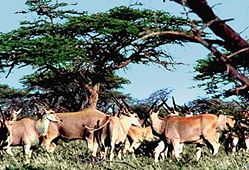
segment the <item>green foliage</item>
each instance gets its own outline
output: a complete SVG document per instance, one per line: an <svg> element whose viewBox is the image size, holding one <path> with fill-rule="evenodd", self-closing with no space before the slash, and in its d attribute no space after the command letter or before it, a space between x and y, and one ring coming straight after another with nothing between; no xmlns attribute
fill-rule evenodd
<svg viewBox="0 0 249 170"><path fill-rule="evenodd" d="M241 113L246 110L245 109L246 107L241 104L240 106L236 100L230 101L223 101L219 99L206 99L202 98L204 99L197 99L192 101L188 103L188 107L192 110L194 114L204 113L206 113L204 112L218 115L219 114L231 115L236 117L240 115L241 117ZM245 101L243 102L247 103ZM248 104L244 104L246 105Z"/></svg>
<svg viewBox="0 0 249 170"><path fill-rule="evenodd" d="M193 78L201 83L197 86L202 87L206 90L207 94L211 94L215 97L224 96L222 97L227 97L232 95L228 89L233 89L241 86L241 84L239 83L232 77L226 73L226 67L219 61L213 56L209 56L208 58L198 60L195 67L194 68L196 72L196 76ZM230 59L230 63L239 71L246 76L249 76L249 73L248 60L242 57L236 56L235 56ZM247 98L249 97L249 93L247 91L243 91L245 92L240 93L240 95Z"/></svg>
<svg viewBox="0 0 249 170"><path fill-rule="evenodd" d="M18 99L25 97L28 93L28 92L24 90L16 89L12 88L7 85L0 84L0 99L1 109L4 110L7 108L12 107L19 109L18 106L19 107L21 103L20 102Z"/></svg>
<svg viewBox="0 0 249 170"><path fill-rule="evenodd" d="M77 5L75 4L70 4L65 2L61 2L50 0L26 0L26 4L28 7L28 11L23 11L20 13L28 13L32 12L38 15L40 19L45 17L45 19L48 18L53 22L54 19L61 18L59 19L67 18L69 13L69 15L76 14L80 14L76 11L72 10L61 10L61 8L66 7L70 5Z"/></svg>
<svg viewBox="0 0 249 170"><path fill-rule="evenodd" d="M12 88L7 85L0 84L0 89L1 93L0 94L0 98L4 99L8 99L16 97L21 97L27 95L27 92L26 91Z"/></svg>
<svg viewBox="0 0 249 170"><path fill-rule="evenodd" d="M152 54L164 58L169 56L162 50L152 50L168 43L174 43L174 40L153 38L146 40L139 40L139 34L145 31L166 30L175 30L173 29L183 30L182 26L187 25L187 22L180 18L176 18L165 12L160 11L142 10L134 9L122 6L104 13L92 14L94 15L83 14L79 16L72 16L65 22L56 24L47 22L43 24L35 23L30 23L25 26L6 34L1 34L1 42L0 51L6 56L16 56L11 60L23 64L29 64L36 68L44 67L47 65L51 65L57 68L59 67L82 66L82 62L87 65L83 67L96 67L91 70L97 71L107 69L112 66L116 69L113 65L126 61L129 56L134 55L131 62L138 62L143 61L143 63L152 62L154 60L148 60L145 56L153 58ZM146 51L148 54L144 54ZM2 60L5 61L4 57Z"/></svg>

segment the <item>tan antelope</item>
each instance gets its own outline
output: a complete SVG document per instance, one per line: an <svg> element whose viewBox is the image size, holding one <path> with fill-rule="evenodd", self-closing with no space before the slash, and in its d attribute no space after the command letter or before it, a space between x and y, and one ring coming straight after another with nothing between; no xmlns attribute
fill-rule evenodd
<svg viewBox="0 0 249 170"><path fill-rule="evenodd" d="M229 129L229 127L234 127L234 126L236 122L233 116L226 115L222 115L222 114L218 116L218 130L220 131L224 131ZM165 147L165 143L161 142L160 142L155 150L155 156L158 157L159 155L158 151L159 152L164 149L166 151L163 153L161 153L161 155L163 158L168 155L167 154L168 150L167 145ZM196 157L197 161L198 161L201 155L201 145L205 144L201 140L200 142L196 142L197 146L197 150ZM179 115L178 112L176 112L177 109L174 104L173 115L171 112L170 116L175 115ZM164 109L169 113L170 113L170 110L168 105L164 102L162 103L167 106ZM181 153L183 149L183 144L181 144L179 148L179 153ZM233 145L239 141L235 138L233 141L234 142L230 145ZM185 117L191 117L194 115L188 115ZM173 152L172 154L174 155L174 150L171 151ZM156 115L154 112L154 116ZM173 99L173 104L174 102L174 100ZM155 160L158 161L158 159Z"/></svg>
<svg viewBox="0 0 249 170"><path fill-rule="evenodd" d="M152 127L155 131L156 129L160 130L159 133L164 135L166 141L164 143L165 145L170 142L173 146L175 158L180 159L180 153L182 152L183 144L186 143L193 143L198 144L197 161L200 157L201 149L201 145L204 145L204 140L208 142L212 147L213 151L213 155L216 155L218 151L220 145L218 141L219 140L218 123L218 116L211 114L203 114L195 116L188 117L170 116L165 117L163 120L158 119L158 111L150 111L150 118L152 123ZM155 161L158 161L158 159L155 155Z"/></svg>
<svg viewBox="0 0 249 170"><path fill-rule="evenodd" d="M156 163L160 160L159 159L160 154L164 160L164 157L167 156L168 150L168 146L170 143L170 141L166 139L164 135L165 123L164 118L159 117L158 112L159 114L159 106L156 111L156 108L153 108L153 106L157 101L152 105L152 107L149 112L150 119L151 125L151 127L153 131L154 135L158 136L160 141L159 142L157 147L155 148L154 153L154 160Z"/></svg>
<svg viewBox="0 0 249 170"><path fill-rule="evenodd" d="M220 147L219 140L219 133L218 129L217 116L212 114L202 114L200 115L189 117L173 117L173 116L165 118L165 130L164 132L166 137L172 144L174 149L174 153L176 158L180 158L180 154L184 143L193 143L197 144L197 158L196 158L198 161L201 155L201 146L205 143L204 141L208 142L212 147L213 153L214 156L218 153L219 145Z"/></svg>
<svg viewBox="0 0 249 170"><path fill-rule="evenodd" d="M155 140L155 136L153 135L152 128L150 126L146 127L142 127L134 126L132 125L129 130L127 135L128 137L125 142L125 146L123 152L125 155L128 152L134 154L134 152L142 143L142 142L146 141L150 142Z"/></svg>
<svg viewBox="0 0 249 170"><path fill-rule="evenodd" d="M103 156L105 160L107 156L108 149L110 150L110 154L109 159L112 160L113 160L114 156L114 150L117 145L119 145L124 144L127 137L128 132L131 126L133 125L137 126L141 126L141 125L136 114L135 113L133 114L125 115L121 114L118 118L118 116L111 116L110 118L110 122L106 125L108 126L104 126L99 130L98 131L97 138L99 146L102 151L102 153L104 149L104 154ZM121 159L121 151L123 150L119 150L118 154L118 158Z"/></svg>
<svg viewBox="0 0 249 170"><path fill-rule="evenodd" d="M77 112L55 113L62 121L63 122L59 124L51 122L48 128L47 134L44 139L42 145L46 148L48 152L53 152L56 146L55 142L53 141L59 138L70 140L83 139L87 141L87 145L90 152L91 150L93 158L94 157L96 157L98 145L96 141L95 141L93 137L94 133L89 130L90 127L90 129L94 129L98 123L99 127L105 124L109 121L110 116L96 109L92 108L86 108L82 110Z"/></svg>
<svg viewBox="0 0 249 170"><path fill-rule="evenodd" d="M125 145L123 150L123 154L130 153L132 153L135 158L134 151L143 143L141 142L146 141L150 142L154 141L156 137L154 136L152 132L152 128L150 126L144 127L140 127L141 123L145 125L146 121L145 119L138 119L139 123L139 126L136 126L132 125L128 131L127 137L125 141ZM131 111L132 112L133 112L130 106L123 100L124 106L120 104L117 100L113 100L119 105L121 109L122 108L125 113L129 115Z"/></svg>
<svg viewBox="0 0 249 170"><path fill-rule="evenodd" d="M168 156L168 153L170 153L173 155L174 155L174 151L171 146L171 149L170 146L172 145L170 141L165 138L164 131L165 127L165 123L164 118L166 117L161 117L158 115L160 107L164 107L163 108L168 114L168 116L176 116L180 115L180 113L177 108L175 102L174 98L172 97L173 106L174 106L173 108L169 107L166 102L167 101L163 101L159 106L155 107L154 106L158 101L159 100L155 101L151 107L149 112L150 120L154 120L152 121L155 123L151 124L154 134L155 135L159 138L157 147L154 150L154 161L157 162L159 161L159 156L161 156L164 161L164 158ZM182 147L180 148L183 148L183 145L181 145Z"/></svg>
<svg viewBox="0 0 249 170"><path fill-rule="evenodd" d="M53 122L60 123L61 121L54 113L52 110L46 110L46 108L44 112L38 120L28 117L23 118L19 120L14 121L12 127L11 140L10 145L6 148L8 154L13 155L11 151L11 147L16 146L23 146L24 152L30 159L31 155L31 147L39 145L44 135L45 136L46 135L50 122Z"/></svg>
<svg viewBox="0 0 249 170"><path fill-rule="evenodd" d="M0 148L2 149L6 149L10 146L12 137L12 129L13 123L16 119L17 118L16 116L20 113L22 109L18 110L20 111L16 111L12 109L11 108L10 115L8 116L2 112L1 108L0 107L1 116L2 114L2 119L0 119Z"/></svg>

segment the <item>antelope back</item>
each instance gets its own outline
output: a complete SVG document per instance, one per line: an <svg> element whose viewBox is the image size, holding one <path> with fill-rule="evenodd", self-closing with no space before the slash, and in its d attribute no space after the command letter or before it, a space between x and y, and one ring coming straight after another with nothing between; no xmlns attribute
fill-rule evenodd
<svg viewBox="0 0 249 170"><path fill-rule="evenodd" d="M198 140L202 134L205 137L212 137L216 138L218 134L218 118L216 115L212 114L202 114L200 115L199 115L188 117L168 116L166 120L165 118L166 126L166 137L170 138L171 141L173 139L177 136L179 136L182 142L189 142Z"/></svg>
<svg viewBox="0 0 249 170"><path fill-rule="evenodd" d="M56 135L62 136L63 138L72 139L82 139L83 137L82 133L84 132L87 126L90 129L94 129L98 122L106 122L106 118L107 114L104 113L95 109L89 108L87 108L77 112L59 113L52 114L52 115L57 116L58 116L61 121L59 124L54 122L51 122L49 126L48 132L48 136L52 137L50 138L55 138Z"/></svg>

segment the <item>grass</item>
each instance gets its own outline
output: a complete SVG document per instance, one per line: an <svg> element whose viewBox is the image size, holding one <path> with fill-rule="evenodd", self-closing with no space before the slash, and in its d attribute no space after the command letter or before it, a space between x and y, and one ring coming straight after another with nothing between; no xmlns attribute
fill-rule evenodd
<svg viewBox="0 0 249 170"><path fill-rule="evenodd" d="M115 159L115 160L111 162L107 161L102 161L100 160L93 163L89 157L86 153L86 145L84 141L72 141L67 143L61 142L59 143L54 153L47 153L43 148L39 148L33 152L31 160L26 159L22 152L22 147L16 147L12 149L14 154L14 156L7 155L3 150L1 156L1 162L0 169L14 170L18 169L22 170L27 169L32 169L37 170L48 169L52 170L65 169L75 170L82 169L91 170L89 169L102 170L110 170L114 169L123 170L131 170L135 169L148 170L167 170L165 169L174 170L228 170L247 169L246 167L249 163L249 157L248 153L244 151L240 151L230 155L226 155L222 147L218 154L214 158L207 149L204 149L201 159L197 162L195 160L195 156L196 150L194 146L190 145L184 148L184 152L180 161L176 161L176 160L170 157L165 160L158 163L154 163L153 158L146 156L138 155L135 160L131 155L124 156L122 160Z"/></svg>

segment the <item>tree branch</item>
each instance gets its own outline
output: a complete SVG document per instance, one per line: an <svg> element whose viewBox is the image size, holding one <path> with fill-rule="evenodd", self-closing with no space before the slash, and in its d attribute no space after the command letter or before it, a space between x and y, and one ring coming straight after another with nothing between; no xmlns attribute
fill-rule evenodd
<svg viewBox="0 0 249 170"><path fill-rule="evenodd" d="M215 14L212 9L208 4L206 0L185 0L185 4L205 22L203 23L209 23L213 21L214 21L209 27L215 34L224 40L224 47L228 50L232 52L236 52L241 49L248 47L249 47L249 43L245 40L229 26L224 22L217 16ZM242 53L240 53L240 56L247 57L247 59L249 55L249 51L245 51ZM171 0L169 1L173 1L182 5L182 0Z"/></svg>
<svg viewBox="0 0 249 170"><path fill-rule="evenodd" d="M219 60L223 62L227 69L227 73L229 74L241 83L243 88L237 88L237 91L241 89L246 90L244 89L249 89L249 79L244 75L238 72L229 62L228 58L224 55L216 48L212 46L213 45L209 43L203 39L199 36L191 34L187 34L183 32L169 31L164 31L160 32L153 32L149 34L142 37L141 39L145 39L153 36L164 35L162 36L170 37L178 39L184 40L184 39L189 41L199 43L201 44L212 52L212 54L218 58Z"/></svg>
<svg viewBox="0 0 249 170"><path fill-rule="evenodd" d="M238 55L238 54L249 50L249 47L242 49L227 56L225 57L228 59L232 58L233 56Z"/></svg>

